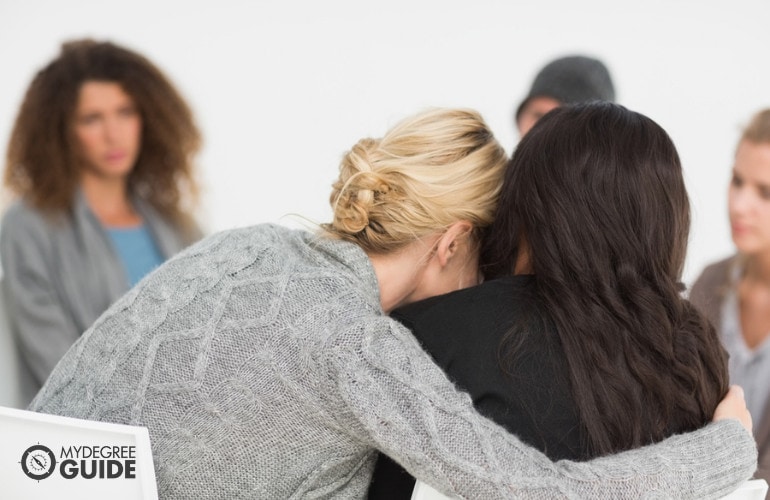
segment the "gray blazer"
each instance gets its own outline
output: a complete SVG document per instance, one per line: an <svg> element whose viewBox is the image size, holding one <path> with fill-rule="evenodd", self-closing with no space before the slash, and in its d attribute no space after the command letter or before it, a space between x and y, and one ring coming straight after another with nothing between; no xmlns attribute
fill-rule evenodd
<svg viewBox="0 0 770 500"><path fill-rule="evenodd" d="M15 202L6 212L0 226L0 260L3 272L2 287L9 323L19 351L25 373L32 381L30 399L46 379L58 361L83 332L118 298L130 288L123 265L105 230L88 206L82 194L78 192L71 212L60 216L45 216L22 201ZM147 226L164 258L168 258L201 236L198 228L183 233L158 214L148 203L136 199L132 202Z"/></svg>
<svg viewBox="0 0 770 500"><path fill-rule="evenodd" d="M704 314L709 318L719 331L721 323L722 301L729 286L731 267L735 264L736 255L706 267L694 284L690 292L689 300ZM765 418L761 421L754 421L753 433L757 444L759 454L757 471L755 476L762 478L770 482L770 402L765 410Z"/></svg>

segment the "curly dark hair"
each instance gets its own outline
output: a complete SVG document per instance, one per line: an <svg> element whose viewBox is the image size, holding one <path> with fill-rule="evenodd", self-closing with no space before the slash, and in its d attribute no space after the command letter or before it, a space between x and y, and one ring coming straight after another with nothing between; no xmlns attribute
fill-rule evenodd
<svg viewBox="0 0 770 500"><path fill-rule="evenodd" d="M593 456L650 444L672 434L692 430L709 422L717 405L728 389L727 355L712 325L682 296L680 279L684 263L690 223L690 208L678 154L667 132L647 117L610 102L560 107L548 114L521 140L508 166L496 216L482 250L482 267L487 277L511 275L523 247L536 278L536 302L553 320L568 361L572 391ZM514 361L518 336L528 333L514 327L500 344L503 364Z"/></svg>
<svg viewBox="0 0 770 500"><path fill-rule="evenodd" d="M110 42L100 42L88 39L63 42L59 56L37 73L24 96L8 145L4 181L6 187L41 211L54 213L70 209L81 177L73 129L74 115L81 86L88 81L116 82L133 99L142 119L142 145L137 161L128 178L129 192L146 200L162 214L174 222L184 226L193 223L188 210L197 201L198 189L194 174L193 158L201 148L201 137L190 108L165 75L144 56Z"/></svg>

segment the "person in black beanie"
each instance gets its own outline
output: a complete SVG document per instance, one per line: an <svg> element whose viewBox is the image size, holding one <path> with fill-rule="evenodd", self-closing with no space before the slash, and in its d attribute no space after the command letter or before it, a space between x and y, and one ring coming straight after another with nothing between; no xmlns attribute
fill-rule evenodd
<svg viewBox="0 0 770 500"><path fill-rule="evenodd" d="M549 111L562 105L597 100L615 102L615 91L612 79L608 69L600 60L588 56L574 55L555 59L542 68L536 76L526 97L517 108L515 116L516 124L522 138L540 118Z"/></svg>

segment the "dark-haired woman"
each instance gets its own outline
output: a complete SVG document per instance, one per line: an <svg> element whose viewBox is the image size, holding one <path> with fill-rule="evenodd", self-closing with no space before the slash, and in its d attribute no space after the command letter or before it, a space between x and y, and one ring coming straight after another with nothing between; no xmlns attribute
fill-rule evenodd
<svg viewBox="0 0 770 500"><path fill-rule="evenodd" d="M457 385L471 394L478 409L553 459L586 459L646 445L706 425L728 388L726 354L713 327L679 294L690 220L689 204L677 151L665 131L649 118L611 103L596 103L560 108L546 115L522 140L507 168L499 207L482 249L482 268L488 280L482 285L409 305L395 312L394 316L412 329L421 343ZM408 498L415 482L393 462L381 456L370 491L370 498Z"/></svg>
<svg viewBox="0 0 770 500"><path fill-rule="evenodd" d="M35 389L40 387L63 354L108 306L157 265L200 237L200 232L187 209L197 190L193 175L193 156L199 150L200 137L188 105L160 70L143 56L109 42L78 40L64 43L59 56L37 73L26 93L8 144L4 181L7 188L18 198L3 215L0 244L3 272L3 289L11 327Z"/></svg>

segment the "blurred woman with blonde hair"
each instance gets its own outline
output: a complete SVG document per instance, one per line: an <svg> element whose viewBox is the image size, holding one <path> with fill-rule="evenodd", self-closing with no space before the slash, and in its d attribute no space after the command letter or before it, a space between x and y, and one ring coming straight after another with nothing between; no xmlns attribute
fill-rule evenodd
<svg viewBox="0 0 770 500"><path fill-rule="evenodd" d="M37 73L27 91L18 114L8 146L4 179L6 187L17 199L4 215L0 240L6 306L22 359L38 389L63 354L105 309L153 268L201 236L190 210L197 194L193 158L200 146L200 135L188 105L162 72L142 55L114 44L86 39L63 43L59 56Z"/></svg>
<svg viewBox="0 0 770 500"><path fill-rule="evenodd" d="M693 286L689 297L710 319L719 332L723 343L729 353L729 371L731 382L744 386L747 404L757 425L755 435L759 451L758 476L770 481L770 349L770 246L770 108L757 112L743 132L736 149L728 195L728 210L733 242L737 251L735 255L706 267Z"/></svg>
<svg viewBox="0 0 770 500"><path fill-rule="evenodd" d="M438 109L405 119L379 139L361 139L344 157L331 196L333 220L315 233L268 224L217 233L176 255L111 307L62 359L30 407L34 411L148 427L152 443L161 498L365 498L378 450L393 456L417 477L451 494L468 498L637 496L662 487L674 495L710 496L729 491L750 474L754 463L752 439L740 424L727 417L692 435L680 436L655 448L584 464L555 464L476 412L468 396L457 391L405 327L387 316L396 307L479 283L479 235L491 224L507 157L477 112ZM721 416L746 417L739 398L727 404L736 410Z"/></svg>

